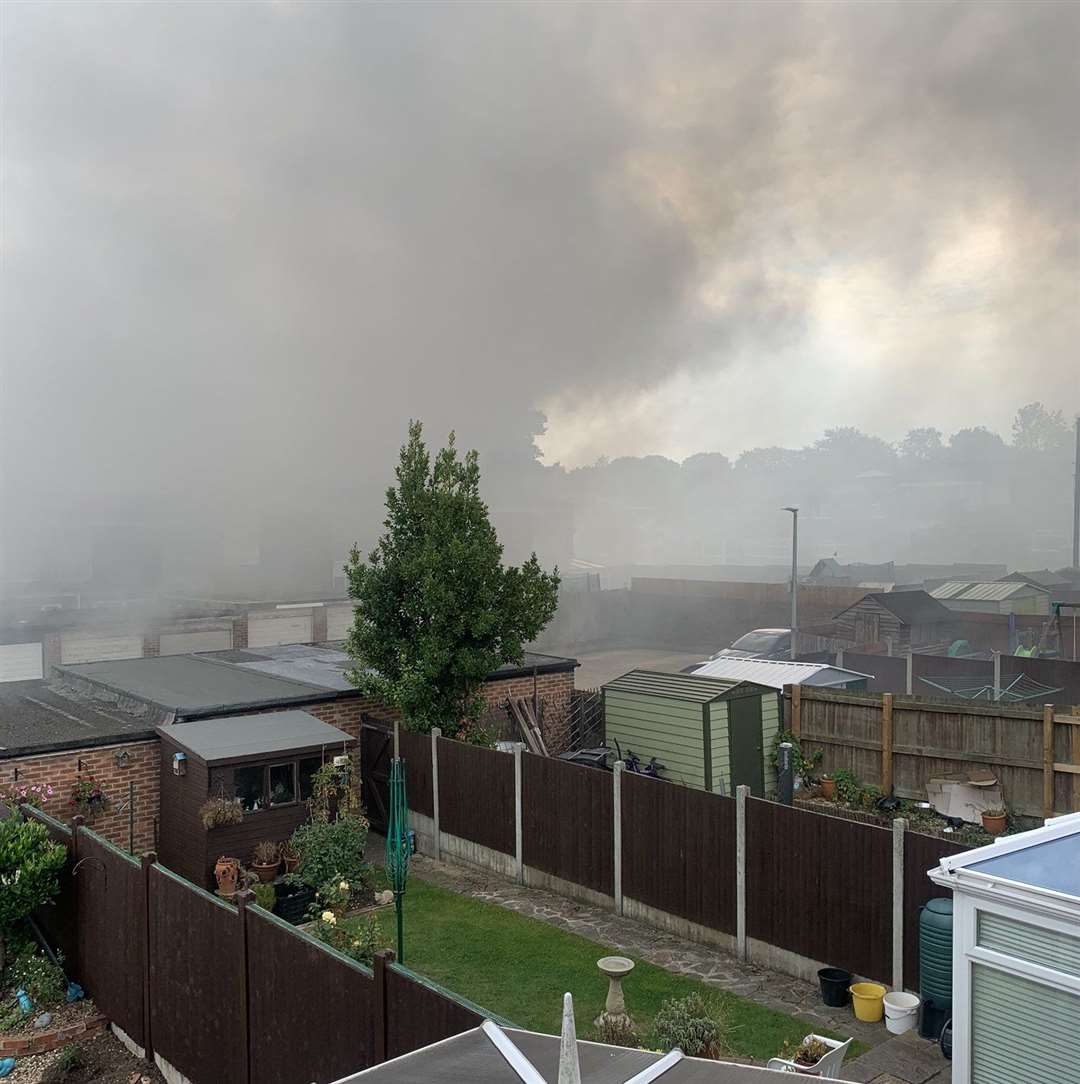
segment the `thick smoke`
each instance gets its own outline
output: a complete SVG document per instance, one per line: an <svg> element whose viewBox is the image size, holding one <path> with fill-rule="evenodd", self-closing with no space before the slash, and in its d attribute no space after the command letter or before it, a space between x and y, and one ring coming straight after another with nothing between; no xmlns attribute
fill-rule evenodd
<svg viewBox="0 0 1080 1084"><path fill-rule="evenodd" d="M266 4L8 4L3 6L3 485L7 541L31 520L50 535L154 513L192 548L210 534L284 538L320 527L335 555L377 520L377 501L409 417L423 417L434 439L451 428L487 453L496 498L529 502L533 438L550 415L544 454L573 463L601 454L726 450L807 439L832 423L897 426L1002 420L1028 398L1064 406L1077 328L1077 8L1067 5L374 5L275 2Z"/></svg>

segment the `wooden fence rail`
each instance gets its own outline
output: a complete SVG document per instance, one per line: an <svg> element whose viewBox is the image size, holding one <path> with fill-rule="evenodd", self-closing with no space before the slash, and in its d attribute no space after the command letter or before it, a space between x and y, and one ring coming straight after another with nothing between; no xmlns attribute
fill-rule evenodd
<svg viewBox="0 0 1080 1084"><path fill-rule="evenodd" d="M1007 805L1017 813L1044 818L1080 809L1080 716L1061 714L1050 703L1035 709L1003 704L971 703L865 692L851 693L804 686L785 687L785 706L789 729L798 736L808 754L821 750L824 770L848 769L860 779L904 798L924 798L928 781L984 768L998 776Z"/></svg>

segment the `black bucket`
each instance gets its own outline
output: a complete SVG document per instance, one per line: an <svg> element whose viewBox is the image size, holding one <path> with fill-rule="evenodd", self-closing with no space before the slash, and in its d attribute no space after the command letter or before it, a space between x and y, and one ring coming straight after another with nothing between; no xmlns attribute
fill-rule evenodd
<svg viewBox="0 0 1080 1084"><path fill-rule="evenodd" d="M919 1020L919 1033L922 1038L934 1041L939 1041L943 1030L951 1015L951 1007L940 1006L931 998L922 1002Z"/></svg>
<svg viewBox="0 0 1080 1084"><path fill-rule="evenodd" d="M851 973L845 970L836 968L823 968L818 971L818 975L822 998L825 1005L831 1007L843 1007L849 1004L850 998L849 990L853 977Z"/></svg>

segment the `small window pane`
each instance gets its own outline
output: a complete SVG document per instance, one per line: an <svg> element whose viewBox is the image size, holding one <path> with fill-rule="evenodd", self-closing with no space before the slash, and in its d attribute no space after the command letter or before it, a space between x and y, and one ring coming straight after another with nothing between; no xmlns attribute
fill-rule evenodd
<svg viewBox="0 0 1080 1084"><path fill-rule="evenodd" d="M260 766L238 767L233 770L234 786L234 793L245 812L255 811L264 807L264 769Z"/></svg>
<svg viewBox="0 0 1080 1084"><path fill-rule="evenodd" d="M270 802L271 806L290 804L296 801L295 774L293 763L272 765L269 770L270 792Z"/></svg>
<svg viewBox="0 0 1080 1084"><path fill-rule="evenodd" d="M321 756L302 759L299 763L299 788L301 800L307 801L311 798L313 791L313 776L323 764Z"/></svg>

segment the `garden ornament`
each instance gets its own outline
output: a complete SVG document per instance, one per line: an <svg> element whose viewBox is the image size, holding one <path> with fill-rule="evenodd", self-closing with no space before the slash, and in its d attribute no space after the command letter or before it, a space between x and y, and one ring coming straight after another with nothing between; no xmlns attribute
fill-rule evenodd
<svg viewBox="0 0 1080 1084"><path fill-rule="evenodd" d="M0 1078L9 1076L13 1071L17 1060L13 1057L0 1058Z"/></svg>
<svg viewBox="0 0 1080 1084"><path fill-rule="evenodd" d="M42 1030L48 1027L52 1022L52 1014L46 1011L38 1015L33 1022L33 1026L35 1029Z"/></svg>

